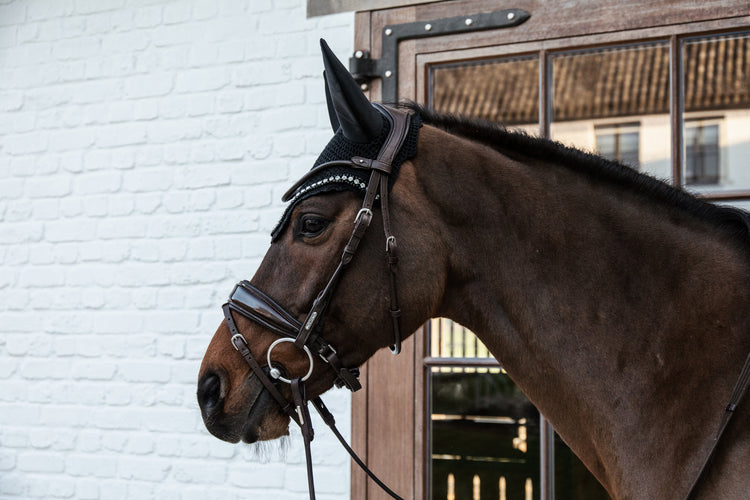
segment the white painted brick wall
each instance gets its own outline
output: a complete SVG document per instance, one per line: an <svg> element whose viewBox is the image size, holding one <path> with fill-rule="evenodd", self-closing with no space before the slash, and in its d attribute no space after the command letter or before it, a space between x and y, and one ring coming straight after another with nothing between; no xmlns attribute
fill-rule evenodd
<svg viewBox="0 0 750 500"><path fill-rule="evenodd" d="M252 275L269 243L269 233L281 212L280 194L311 165L330 135L325 113L318 39L324 36L342 58L352 52L353 14L305 19L305 0L0 0L0 498L159 499L306 498L304 456L298 431L283 443L255 447L222 443L205 431L195 399L195 384L201 357L222 315L219 307L235 282ZM349 498L349 459L320 421L313 444L320 499ZM349 394L334 390L327 398L345 435L349 435Z"/></svg>

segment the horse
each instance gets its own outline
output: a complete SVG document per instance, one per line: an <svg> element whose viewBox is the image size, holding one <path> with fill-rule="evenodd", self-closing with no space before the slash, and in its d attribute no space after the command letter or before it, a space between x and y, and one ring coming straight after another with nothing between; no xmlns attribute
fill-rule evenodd
<svg viewBox="0 0 750 500"><path fill-rule="evenodd" d="M384 346L397 353L402 331L407 336L432 317L447 317L472 330L614 499L699 498L747 499L750 491L750 404L739 404L750 378L750 215L735 208L711 204L675 187L613 161L488 123L435 113L416 105L385 107L370 103L343 65L323 42L327 102L335 136L313 169L285 195L291 201L254 276L236 288L206 352L199 372L198 399L207 430L227 442L270 440L287 434L290 421L304 421L299 399L314 399L336 384L358 389L357 368ZM365 222L384 231L364 232Z"/></svg>

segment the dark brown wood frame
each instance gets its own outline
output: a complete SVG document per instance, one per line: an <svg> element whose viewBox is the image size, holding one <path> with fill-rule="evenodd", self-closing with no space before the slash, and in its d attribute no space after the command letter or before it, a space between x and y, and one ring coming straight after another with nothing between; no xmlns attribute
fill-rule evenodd
<svg viewBox="0 0 750 500"><path fill-rule="evenodd" d="M399 98L425 102L428 94L428 73L431 65L531 53L540 55L540 135L549 137L550 115L546 89L549 81L548 55L555 51L657 39L670 41L670 60L671 128L680 132L672 135L671 150L674 183L681 183L682 148L681 129L682 89L680 83L680 39L694 35L728 32L750 27L750 4L726 0L709 0L701 2L634 0L624 4L616 0L587 0L579 2L575 9L561 9L559 0L520 0L503 6L524 9L532 14L532 18L517 28L405 41L399 47ZM428 358L426 327L422 327L404 343L402 354L394 358L387 350L378 353L362 369L363 390L353 395L352 402L352 441L354 449L364 457L375 472L405 498L422 499L428 495L427 470L428 431L425 418L428 407L427 372L430 366L499 366L494 360L449 360ZM374 58L379 58L383 29L389 25L417 21L426 21L466 14L495 11L499 8L495 0L464 0L419 5L357 13L355 17L355 50L369 50ZM351 473L351 498L369 500L386 498L355 465ZM551 498L551 452L542 450L541 498ZM706 194L707 198L724 201L750 199L750 190ZM374 80L370 87L370 98L377 101L380 96L380 81ZM552 432L548 429L542 446L550 446Z"/></svg>

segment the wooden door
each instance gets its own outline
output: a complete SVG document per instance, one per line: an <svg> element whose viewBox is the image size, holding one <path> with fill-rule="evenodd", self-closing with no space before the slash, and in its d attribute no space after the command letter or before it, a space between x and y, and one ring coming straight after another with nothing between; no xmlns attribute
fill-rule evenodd
<svg viewBox="0 0 750 500"><path fill-rule="evenodd" d="M585 0L573 4L559 0L521 0L501 7L525 10L531 17L517 26L477 31L468 29L478 14L492 13L500 8L495 0L447 1L356 14L355 48L370 54L381 74L367 83L372 101L383 101L383 80L398 76L397 99L415 101L438 109L496 120L625 161L716 200L750 206L750 170L738 164L750 141L750 95L745 75L750 63L744 54L750 53L750 9L746 2L711 0L705 2ZM460 352L443 351L443 331L460 331L460 326L438 321L427 324L405 342L401 355L393 357L388 351L381 351L363 367L364 388L352 397L352 442L374 471L404 498L482 498L606 498L541 416L533 423L523 415L509 416L518 442L530 446L521 458L531 464L536 459L536 473L490 472L476 472L470 490L458 471L441 477L441 456L462 470L456 453L443 449L447 429L459 436L462 428L439 425L456 417L435 388L468 380L472 373L490 373L478 384L504 384L498 362L468 350L471 333L451 333ZM406 23L418 22L431 35L402 39L398 44L398 60L383 63L384 41ZM352 472L352 499L388 498L353 465ZM461 16L466 27L448 35L439 33L440 20Z"/></svg>

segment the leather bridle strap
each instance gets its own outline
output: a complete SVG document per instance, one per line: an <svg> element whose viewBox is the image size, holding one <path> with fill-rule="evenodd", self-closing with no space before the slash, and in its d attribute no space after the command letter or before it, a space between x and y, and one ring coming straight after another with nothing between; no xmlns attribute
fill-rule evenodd
<svg viewBox="0 0 750 500"><path fill-rule="evenodd" d="M271 380L265 373L260 365L252 355L245 339L238 330L228 303L222 306L226 321L232 336L231 342L235 349L239 352L250 367L252 371L281 407L284 412L299 425L300 423L299 418L293 406L280 392Z"/></svg>
<svg viewBox="0 0 750 500"><path fill-rule="evenodd" d="M335 420L332 414L327 408L320 397L316 397L310 401L318 413L326 424L332 431L341 444L359 467L386 493L396 500L404 500L394 492L374 474L352 449L338 430L335 425Z"/></svg>
<svg viewBox="0 0 750 500"><path fill-rule="evenodd" d="M399 354L401 346L400 321L401 312L398 303L395 274L398 260L396 254L396 239L391 230L388 197L389 186L388 180L392 170L393 161L401 148L408 132L410 121L410 113L400 110L393 110L377 105L390 124L388 136L376 159L354 157L348 160L329 162L325 166L341 165L359 169L369 169L371 172L362 206L355 219L355 227L344 249L340 262L327 284L315 300L311 309L305 319L294 343L299 348L305 345L321 319L345 267L349 265L372 219L372 210L377 196L380 195L381 211L389 270L390 313L392 318L394 342L390 350L395 354Z"/></svg>
<svg viewBox="0 0 750 500"><path fill-rule="evenodd" d="M306 461L307 474L309 495L311 500L315 500L314 477L312 467L312 463L311 448L310 444L314 437L314 433L310 417L305 390L304 384L299 377L291 380L290 384L293 397L299 415L300 423L300 427L303 438Z"/></svg>
<svg viewBox="0 0 750 500"><path fill-rule="evenodd" d="M720 425L709 452L704 461L699 474L695 479L685 498L689 500L698 492L698 487L705 474L709 464L714 456L720 441L730 421L734 415L739 404L743 399L750 385L750 352L746 359L737 381L730 397L729 402L726 406Z"/></svg>

